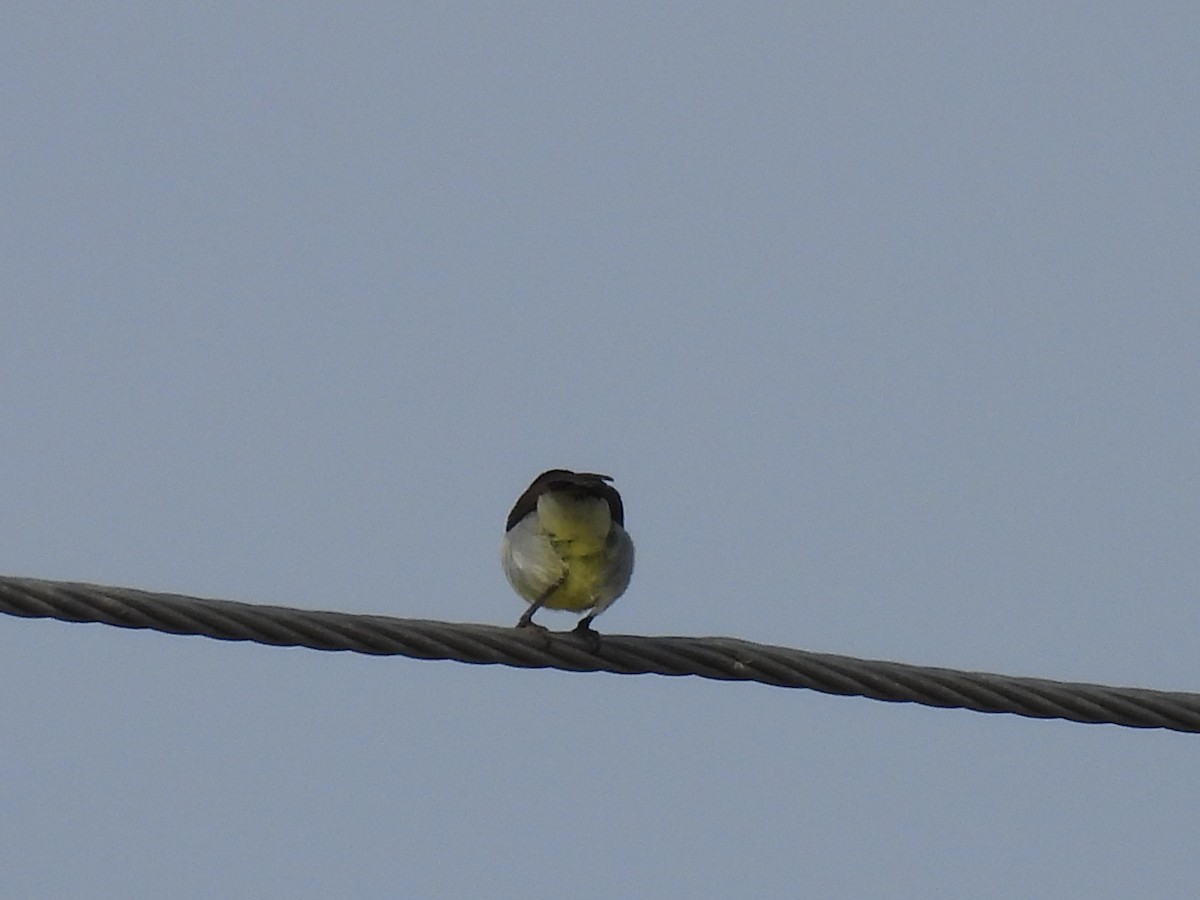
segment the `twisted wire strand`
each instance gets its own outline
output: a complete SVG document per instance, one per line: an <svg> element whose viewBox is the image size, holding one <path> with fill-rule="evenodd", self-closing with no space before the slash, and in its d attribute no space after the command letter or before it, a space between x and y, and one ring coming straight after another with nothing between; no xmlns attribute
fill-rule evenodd
<svg viewBox="0 0 1200 900"><path fill-rule="evenodd" d="M694 675L715 680L744 681L887 701L1043 718L1200 733L1200 694L1063 682L869 660L759 644L732 638L650 637L605 634L598 645L574 634L259 605L89 584L0 576L0 612L21 617L95 623L225 640L491 665L629 674Z"/></svg>

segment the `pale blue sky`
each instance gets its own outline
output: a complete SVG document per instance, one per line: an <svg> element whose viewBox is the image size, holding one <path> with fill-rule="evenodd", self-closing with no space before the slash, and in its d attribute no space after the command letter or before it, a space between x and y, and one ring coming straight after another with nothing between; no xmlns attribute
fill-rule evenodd
<svg viewBox="0 0 1200 900"><path fill-rule="evenodd" d="M536 473L554 465L613 474L639 555L631 590L595 624L614 633L718 635L907 662L1177 690L1200 690L1200 105L1200 8L1192 4L437 4L66 4L7 9L0 28L0 335L1 571L279 604L508 624L521 613L496 554L508 506ZM279 649L1 617L0 894L16 897L926 897L1191 898L1200 879L1200 740L1192 736L987 716L696 680L532 672Z"/></svg>

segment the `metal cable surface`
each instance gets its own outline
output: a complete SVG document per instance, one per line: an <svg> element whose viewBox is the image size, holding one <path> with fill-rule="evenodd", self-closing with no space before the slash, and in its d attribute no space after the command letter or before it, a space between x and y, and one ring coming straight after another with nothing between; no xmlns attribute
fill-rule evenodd
<svg viewBox="0 0 1200 900"><path fill-rule="evenodd" d="M520 667L625 674L695 675L710 679L752 682L881 700L1034 717L1200 733L1200 694L1114 687L953 670L855 658L759 644L731 638L655 637L604 634L597 646L574 634L257 605L89 584L0 576L0 612L27 618L49 618L272 645Z"/></svg>

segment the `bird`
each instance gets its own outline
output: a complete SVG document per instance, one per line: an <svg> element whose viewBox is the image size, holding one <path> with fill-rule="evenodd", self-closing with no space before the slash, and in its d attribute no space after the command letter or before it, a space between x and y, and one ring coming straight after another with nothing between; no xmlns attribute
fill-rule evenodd
<svg viewBox="0 0 1200 900"><path fill-rule="evenodd" d="M529 605L515 627L545 628L531 619L541 607L585 613L574 631L595 635L590 623L627 590L634 564L634 545L624 526L624 507L611 476L552 468L539 475L519 497L508 516L501 551L501 561L508 582Z"/></svg>

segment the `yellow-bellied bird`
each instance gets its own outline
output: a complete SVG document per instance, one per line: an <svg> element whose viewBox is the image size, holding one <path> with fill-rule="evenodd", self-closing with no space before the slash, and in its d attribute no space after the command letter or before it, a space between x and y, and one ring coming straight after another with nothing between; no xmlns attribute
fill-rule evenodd
<svg viewBox="0 0 1200 900"><path fill-rule="evenodd" d="M624 528L623 504L610 476L553 469L540 474L521 495L510 512L501 549L502 564L509 583L530 604L516 627L543 627L532 622L532 615L541 607L588 613L576 626L576 631L589 632L592 620L612 604L628 588L634 561L633 542Z"/></svg>

